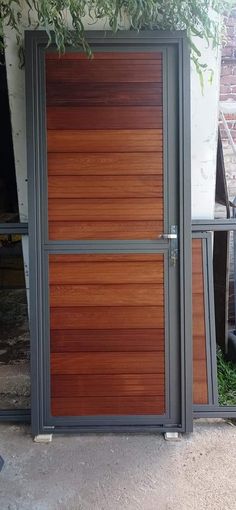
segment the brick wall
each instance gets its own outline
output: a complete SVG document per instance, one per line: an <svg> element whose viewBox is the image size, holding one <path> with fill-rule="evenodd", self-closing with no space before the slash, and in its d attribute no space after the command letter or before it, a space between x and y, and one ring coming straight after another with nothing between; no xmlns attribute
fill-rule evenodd
<svg viewBox="0 0 236 510"><path fill-rule="evenodd" d="M222 51L221 73L220 84L220 101L236 101L236 8L227 22L227 44L223 46ZM229 196L232 201L236 195L236 156L233 152L232 148L229 143L225 131L220 123L221 132L223 144L225 167ZM229 127L236 144L236 115L227 116L225 117L231 120Z"/></svg>
<svg viewBox="0 0 236 510"><path fill-rule="evenodd" d="M236 8L230 17L227 22L227 44L223 46L222 51L221 76L220 83L220 101L236 101ZM236 115L233 115L225 117L231 120L229 124L233 138L236 140ZM224 141L224 145L227 145L227 138L225 132L222 127L221 133Z"/></svg>

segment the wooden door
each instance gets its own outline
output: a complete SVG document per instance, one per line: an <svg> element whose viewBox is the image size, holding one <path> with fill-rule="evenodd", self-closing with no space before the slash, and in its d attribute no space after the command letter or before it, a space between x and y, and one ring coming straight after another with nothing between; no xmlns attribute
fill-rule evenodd
<svg viewBox="0 0 236 510"><path fill-rule="evenodd" d="M40 223L40 258L36 261L42 272L36 283L42 289L38 294L42 304L38 314L42 313L43 329L39 333L42 343L35 357L35 369L41 355L44 374L43 391L37 386L42 405L37 417L39 423L41 414L46 429L57 426L71 427L152 425L184 428L181 389L185 358L181 359L185 330L184 324L180 340L180 324L184 317L187 300L183 298L183 279L188 271L180 261L185 241L183 234L183 185L179 139L182 126L180 122L177 49L174 45L132 44L127 45L113 41L109 48L104 42L93 46L94 58L90 61L82 52L70 51L60 57L52 50L42 50L44 107L40 111L40 128L45 137L45 151L39 180L34 182L36 195L35 213ZM177 233L183 241L178 244Z"/></svg>

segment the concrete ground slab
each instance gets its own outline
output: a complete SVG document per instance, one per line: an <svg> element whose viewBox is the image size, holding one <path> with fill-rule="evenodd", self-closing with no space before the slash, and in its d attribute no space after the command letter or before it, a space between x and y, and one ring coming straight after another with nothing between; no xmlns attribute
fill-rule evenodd
<svg viewBox="0 0 236 510"><path fill-rule="evenodd" d="M183 436L181 442L172 443L164 441L163 436L158 434L123 435L105 434L54 436L51 444L37 444L33 442L28 427L0 424L0 453L6 462L0 476L0 510L219 510L236 509L236 427L222 420L216 420L210 423L202 420L195 422L194 434Z"/></svg>

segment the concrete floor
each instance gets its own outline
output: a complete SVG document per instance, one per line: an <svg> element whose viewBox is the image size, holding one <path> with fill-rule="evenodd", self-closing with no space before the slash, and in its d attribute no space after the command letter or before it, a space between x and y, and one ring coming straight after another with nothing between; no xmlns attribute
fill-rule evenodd
<svg viewBox="0 0 236 510"><path fill-rule="evenodd" d="M5 465L0 475L0 510L189 510L236 510L236 426L219 420L212 423L204 421L195 422L194 434L184 436L180 443L166 443L159 434L135 435L114 435L54 436L51 444L34 444L28 427L0 424L0 452L5 460Z"/></svg>

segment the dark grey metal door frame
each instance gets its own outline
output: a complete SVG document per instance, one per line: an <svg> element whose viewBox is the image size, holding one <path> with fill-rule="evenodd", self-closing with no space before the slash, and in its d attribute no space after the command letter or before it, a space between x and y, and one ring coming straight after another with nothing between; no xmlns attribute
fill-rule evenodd
<svg viewBox="0 0 236 510"><path fill-rule="evenodd" d="M47 257L49 251L58 252L98 252L156 252L163 248L162 252L167 254L170 247L168 240L160 245L160 241L127 241L124 248L118 240L111 243L101 242L96 247L96 242L78 242L71 243L57 242L48 242L46 225L47 215L45 210L47 191L47 184L43 178L46 167L44 68L44 61L48 35L43 31L28 31L26 35L26 76L29 195L30 274L30 314L31 336L32 403L32 432L36 435L40 433L86 430L140 430L146 429L150 430L188 432L192 430L193 419L192 414L192 359L191 306L191 257L190 142L190 88L189 51L185 32L154 32L144 31L139 33L122 31L117 34L110 32L88 32L87 36L93 48L105 50L110 48L123 51L140 49L148 51L153 48L176 56L174 63L170 61L166 72L172 72L171 66L176 65L176 74L179 88L176 92L176 132L179 140L171 139L171 132L167 142L168 150L174 151L177 144L178 180L176 192L178 196L179 256L178 276L179 280L178 305L178 310L169 310L169 327L173 327L178 317L180 341L180 352L174 353L179 359L179 395L176 386L176 373L172 378L172 368L175 362L171 352L167 353L169 369L168 377L171 382L173 392L169 396L173 410L180 405L178 422L171 422L169 418L154 421L153 417L129 417L128 423L124 424L122 417L114 417L110 420L74 419L49 419L49 364L48 318ZM171 101L171 80L168 80L168 101ZM174 391L177 391L179 402L176 403ZM172 159L167 153L166 158ZM165 206L172 207L170 203Z"/></svg>

